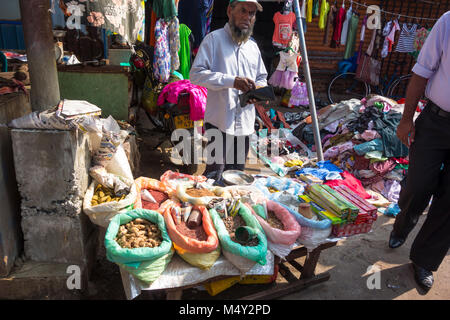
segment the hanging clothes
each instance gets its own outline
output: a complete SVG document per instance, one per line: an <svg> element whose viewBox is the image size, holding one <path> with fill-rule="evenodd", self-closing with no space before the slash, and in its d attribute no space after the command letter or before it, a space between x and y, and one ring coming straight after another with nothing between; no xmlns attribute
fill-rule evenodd
<svg viewBox="0 0 450 320"><path fill-rule="evenodd" d="M389 52L389 42L387 38L387 37L390 33L393 25L393 21L392 20L388 22L387 22L384 28L383 29L382 36L386 37L384 39L383 46L381 52L381 57L383 58L387 57L387 56Z"/></svg>
<svg viewBox="0 0 450 320"><path fill-rule="evenodd" d="M312 12L313 17L318 17L319 15L319 0L314 0L313 7L313 14Z"/></svg>
<svg viewBox="0 0 450 320"><path fill-rule="evenodd" d="M178 71L182 74L184 79L189 79L189 74L191 66L191 54L189 37L192 31L184 24L180 24L179 29L180 45L180 49L178 53L179 56L180 66Z"/></svg>
<svg viewBox="0 0 450 320"><path fill-rule="evenodd" d="M278 47L285 48L288 44L290 40L292 35L293 25L296 19L295 13L291 12L286 15L281 14L280 12L276 12L273 18L275 25L272 41L273 45Z"/></svg>
<svg viewBox="0 0 450 320"><path fill-rule="evenodd" d="M187 25L192 32L194 39L193 50L198 49L202 41L206 35L209 31L210 27L210 22L208 22L211 18L212 11L214 0L195 0L197 1L180 0L178 7L178 18L180 23Z"/></svg>
<svg viewBox="0 0 450 320"><path fill-rule="evenodd" d="M414 48L414 42L417 28L417 24L413 24L408 30L408 28L406 23L404 23L402 27L402 28L398 43L396 48L396 52L400 52L407 53L415 51Z"/></svg>
<svg viewBox="0 0 450 320"><path fill-rule="evenodd" d="M337 11L336 7L333 4L330 8L328 15L327 22L325 30L324 39L323 43L326 45L328 44L329 40L330 29L334 24Z"/></svg>
<svg viewBox="0 0 450 320"><path fill-rule="evenodd" d="M414 47L415 51L414 52L410 52L409 54L414 57L415 60L417 60L418 56L423 45L431 30L431 28L427 30L426 28L422 27L416 33L415 39L414 42Z"/></svg>
<svg viewBox="0 0 450 320"><path fill-rule="evenodd" d="M337 48L340 44L341 34L343 25L345 18L346 13L345 9L341 7L337 12L335 22L334 29L330 46L332 48Z"/></svg>
<svg viewBox="0 0 450 320"><path fill-rule="evenodd" d="M358 50L357 63L358 64L359 64L362 54L362 49L364 42L366 26L367 21L368 17L367 14L363 19L360 35L360 41Z"/></svg>
<svg viewBox="0 0 450 320"><path fill-rule="evenodd" d="M348 35L347 38L346 45L344 53L344 58L342 59L348 59L354 55L354 50L356 39L356 35L358 27L359 21L359 16L355 14L353 14L349 23Z"/></svg>
<svg viewBox="0 0 450 320"><path fill-rule="evenodd" d="M155 26L155 46L154 53L153 70L155 78L160 82L164 83L168 82L170 76L171 64L171 57L169 41L169 22L164 21L164 19L158 19Z"/></svg>
<svg viewBox="0 0 450 320"><path fill-rule="evenodd" d="M310 23L312 22L313 4L313 0L306 0L308 1L307 6L307 22Z"/></svg>
<svg viewBox="0 0 450 320"><path fill-rule="evenodd" d="M174 17L169 23L169 44L171 59L171 72L178 70L180 66L180 60L178 54L180 47L179 25L179 21L177 17Z"/></svg>
<svg viewBox="0 0 450 320"><path fill-rule="evenodd" d="M306 33L306 27L307 29L306 22L306 0L304 0L302 1L301 12L301 19L304 33Z"/></svg>
<svg viewBox="0 0 450 320"><path fill-rule="evenodd" d="M397 19L393 23L392 29L391 30L387 37L386 37L388 41L388 52L390 52L392 51L393 43L394 45L396 31L399 31L400 29L400 27Z"/></svg>
<svg viewBox="0 0 450 320"><path fill-rule="evenodd" d="M327 23L327 19L328 13L330 9L330 5L329 4L326 0L322 0L321 4L319 20L319 29L324 30Z"/></svg>
<svg viewBox="0 0 450 320"><path fill-rule="evenodd" d="M352 15L352 7L351 7L347 10L345 20L342 27L340 43L342 44L340 45L345 45L346 43L348 33L348 29L349 23L351 19Z"/></svg>
<svg viewBox="0 0 450 320"><path fill-rule="evenodd" d="M175 4L174 0L153 0L153 3L152 8L158 18L169 19L173 18L173 17L177 16L177 8Z"/></svg>

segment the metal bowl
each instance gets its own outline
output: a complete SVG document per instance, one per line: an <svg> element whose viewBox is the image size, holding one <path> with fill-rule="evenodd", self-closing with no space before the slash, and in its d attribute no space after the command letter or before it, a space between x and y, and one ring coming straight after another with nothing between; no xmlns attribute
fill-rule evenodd
<svg viewBox="0 0 450 320"><path fill-rule="evenodd" d="M256 179L252 176L247 174L242 171L236 170L228 170L223 172L222 176L225 183L225 184L230 185L251 185L255 180Z"/></svg>

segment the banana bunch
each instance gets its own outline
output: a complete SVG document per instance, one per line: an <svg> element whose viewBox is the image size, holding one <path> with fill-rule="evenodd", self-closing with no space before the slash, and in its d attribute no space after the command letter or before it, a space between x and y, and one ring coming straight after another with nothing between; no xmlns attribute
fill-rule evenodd
<svg viewBox="0 0 450 320"><path fill-rule="evenodd" d="M98 184L94 190L94 194L91 201L91 206L96 206L100 204L109 202L114 201L120 201L124 199L125 199L126 195L125 194L120 197L116 197L114 193L111 189L105 187L100 184Z"/></svg>

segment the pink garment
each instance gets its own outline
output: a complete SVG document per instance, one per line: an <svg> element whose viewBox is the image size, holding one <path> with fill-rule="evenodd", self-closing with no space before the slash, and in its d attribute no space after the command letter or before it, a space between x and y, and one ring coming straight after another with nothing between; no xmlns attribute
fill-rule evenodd
<svg viewBox="0 0 450 320"><path fill-rule="evenodd" d="M370 141L377 138L381 138L377 131L373 130L366 130L361 134L361 138L365 140L366 141Z"/></svg>
<svg viewBox="0 0 450 320"><path fill-rule="evenodd" d="M279 87L284 88L289 90L293 89L295 83L294 80L298 75L298 73L287 70L285 71L275 70L275 71L270 78L268 82L271 85L275 87Z"/></svg>
<svg viewBox="0 0 450 320"><path fill-rule="evenodd" d="M338 185L345 185L351 189L354 192L361 197L365 199L370 199L371 197L365 190L361 183L361 181L359 180L346 170L339 174L342 176L343 180L330 180L325 182L324 184L328 185L331 187Z"/></svg>
<svg viewBox="0 0 450 320"><path fill-rule="evenodd" d="M179 80L166 85L159 96L157 101L157 105L160 106L167 102L177 104L179 94L188 92L190 95L189 99L190 111L190 119L193 121L202 120L204 117L207 99L207 89L203 87L192 84L189 80Z"/></svg>

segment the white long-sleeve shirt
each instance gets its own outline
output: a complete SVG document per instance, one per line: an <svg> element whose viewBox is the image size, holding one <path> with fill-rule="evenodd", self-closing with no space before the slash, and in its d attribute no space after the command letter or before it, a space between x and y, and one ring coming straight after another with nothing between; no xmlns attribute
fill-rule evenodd
<svg viewBox="0 0 450 320"><path fill-rule="evenodd" d="M267 86L267 72L262 59L260 51L255 41L251 39L240 45L233 41L230 28L227 22L224 28L209 33L202 41L190 72L190 81L194 84L208 88L208 94L204 120L219 128L223 132L236 136L249 135L254 132L255 114L254 105L240 106L238 95L243 93L233 88L236 77L244 77L252 79L259 86Z"/></svg>
<svg viewBox="0 0 450 320"><path fill-rule="evenodd" d="M426 89L426 97L430 99L436 104L444 110L450 112L450 24L450 11L448 11L437 21L425 42L421 50L416 63L412 70L416 74L424 78L429 79Z"/></svg>

